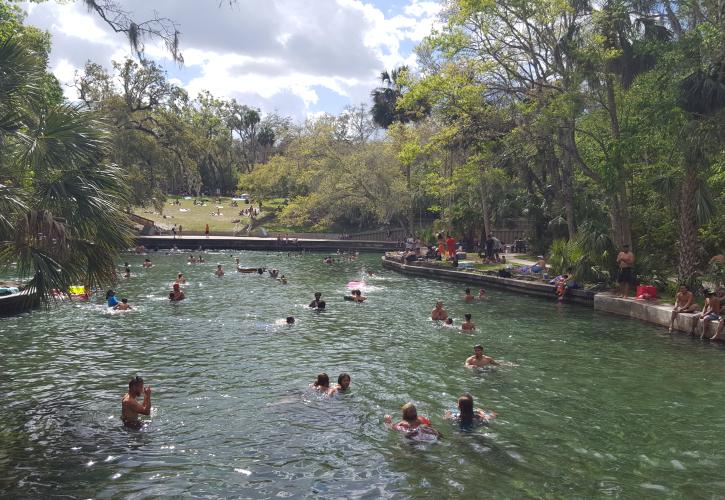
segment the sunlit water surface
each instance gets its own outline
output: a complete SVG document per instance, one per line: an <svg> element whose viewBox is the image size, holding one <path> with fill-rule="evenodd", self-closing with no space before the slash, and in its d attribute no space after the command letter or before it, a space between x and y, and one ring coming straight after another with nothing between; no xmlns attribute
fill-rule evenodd
<svg viewBox="0 0 725 500"><path fill-rule="evenodd" d="M233 253L207 253L205 264L186 265L187 255L152 255L156 267L142 270L142 257L128 256L134 275L116 287L135 307L130 313L109 313L98 298L94 303L64 303L53 309L1 320L0 496L143 497L162 495L225 497L317 496L322 497L479 497L485 493L500 497L644 496L721 497L725 494L725 351L645 324L601 315L589 309L490 290L490 301L464 304L461 285L404 276L381 268L378 256L368 255L357 261L324 265L320 253L290 258L286 254L242 252L242 265L277 267L291 279L286 286L267 277L230 272L220 280L212 274L218 262L233 270ZM141 432L126 431L119 425L120 403L128 378L139 373L153 388L154 408L150 424ZM400 404L412 400L445 436L435 444L414 443L383 427L383 414L399 415ZM463 392L473 393L477 405L500 414L491 426L466 433L443 420L443 414ZM334 380L344 370L353 376L350 394L323 400L305 390L318 372L325 370ZM470 311L478 328L475 335L465 335L429 321L430 308L439 297L457 320ZM519 364L481 373L465 369L462 363L480 341L494 357ZM361 306L342 300L348 281L361 279L363 268L376 271L363 290L369 301ZM165 297L178 271L188 275L187 301L171 305ZM306 307L315 291L321 291L329 309L317 314ZM278 324L289 314L298 318L293 328Z"/></svg>

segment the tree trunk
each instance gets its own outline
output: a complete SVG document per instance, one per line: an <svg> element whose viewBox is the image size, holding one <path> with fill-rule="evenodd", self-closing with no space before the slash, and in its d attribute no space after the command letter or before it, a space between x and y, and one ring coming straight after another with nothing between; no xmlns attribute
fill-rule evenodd
<svg viewBox="0 0 725 500"><path fill-rule="evenodd" d="M631 229L629 209L629 201L626 186L626 180L624 170L624 162L620 151L621 133L618 119L614 80L611 74L608 74L605 81L606 89L607 106L610 118L610 127L615 148L611 160L616 177L615 191L613 197L612 217L614 237L619 246L626 244L632 247Z"/></svg>
<svg viewBox="0 0 725 500"><path fill-rule="evenodd" d="M696 167L692 161L688 161L685 167L685 175L681 187L679 207L679 250L678 273L678 282L689 286L693 285L697 263L698 228L696 195L698 187L698 180Z"/></svg>

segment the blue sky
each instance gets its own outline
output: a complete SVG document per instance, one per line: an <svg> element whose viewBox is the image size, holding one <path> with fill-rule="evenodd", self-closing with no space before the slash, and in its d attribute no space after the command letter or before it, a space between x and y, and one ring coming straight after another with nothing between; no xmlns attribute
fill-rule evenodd
<svg viewBox="0 0 725 500"><path fill-rule="evenodd" d="M436 0L240 0L233 7L217 0L124 0L120 3L138 19L149 19L154 10L178 23L182 34L183 67L178 67L156 43L148 43L146 53L164 67L174 82L187 89L193 97L203 90L261 108L263 112L279 111L299 121L324 113L338 114L346 105L369 103L369 93L376 85L380 71L404 64L415 66L414 46L437 24L440 3ZM77 1L62 3L51 1L38 4L23 4L29 14L27 22L49 31L54 38L50 64L55 74L66 87L66 96L76 98L72 83L75 75L89 59L110 68L112 60L121 60L129 55L129 47L123 36L114 33Z"/></svg>

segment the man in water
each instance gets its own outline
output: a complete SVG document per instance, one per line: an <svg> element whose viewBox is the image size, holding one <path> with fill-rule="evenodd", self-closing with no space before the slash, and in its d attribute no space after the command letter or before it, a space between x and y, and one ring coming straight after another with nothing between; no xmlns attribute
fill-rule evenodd
<svg viewBox="0 0 725 500"><path fill-rule="evenodd" d="M617 257L617 263L619 267L619 272L617 280L620 286L620 294L621 298L627 298L628 296L630 287L634 281L634 273L633 269L635 261L635 256L629 249L629 245L624 244L620 252Z"/></svg>
<svg viewBox="0 0 725 500"><path fill-rule="evenodd" d="M183 274L184 273L178 273L175 283L176 284L180 285L181 284L185 284L186 282L186 280Z"/></svg>
<svg viewBox="0 0 725 500"><path fill-rule="evenodd" d="M465 319L461 326L462 331L472 332L475 328L475 324L471 321L471 317L472 317L470 313L468 313L464 315Z"/></svg>
<svg viewBox="0 0 725 500"><path fill-rule="evenodd" d="M476 367L480 368L484 367L488 365L499 365L499 363L492 358L484 354L484 350L483 346L479 344L474 346L474 355L473 355L466 359L465 364L466 367Z"/></svg>
<svg viewBox="0 0 725 500"><path fill-rule="evenodd" d="M475 297L471 294L471 290L470 288L466 288L465 291L465 293L463 297L463 300L468 303L473 302L474 298Z"/></svg>
<svg viewBox="0 0 725 500"><path fill-rule="evenodd" d="M314 308L319 308L319 305L321 301L321 293L319 292L315 292L314 296L314 300L309 304L309 307Z"/></svg>
<svg viewBox="0 0 725 500"><path fill-rule="evenodd" d="M180 301L185 299L185 295L183 291L180 289L180 285L178 283L174 283L173 288L169 295L169 300L172 301Z"/></svg>
<svg viewBox="0 0 725 500"><path fill-rule="evenodd" d="M437 301L434 308L431 313L431 319L435 321L441 320L445 321L448 317L448 313L443 307L443 301Z"/></svg>
<svg viewBox="0 0 725 500"><path fill-rule="evenodd" d="M132 308L131 307L128 303L128 299L126 298L122 298L121 303L116 304L113 308L115 310L129 310Z"/></svg>
<svg viewBox="0 0 725 500"><path fill-rule="evenodd" d="M478 300L488 300L488 297L486 293L485 289L481 288L479 291Z"/></svg>
<svg viewBox="0 0 725 500"><path fill-rule="evenodd" d="M122 420L125 426L135 429L140 429L143 425L137 416L142 415L150 416L151 410L151 386L144 387L143 378L137 376L129 381L129 390L122 400ZM141 405L137 400L143 394L145 400Z"/></svg>
<svg viewBox="0 0 725 500"><path fill-rule="evenodd" d="M694 313L698 308L694 301L694 296L692 292L690 292L687 286L683 284L684 285L680 285L679 290L676 296L674 308L672 312L669 327L669 333L672 333L675 320L679 313Z"/></svg>
<svg viewBox="0 0 725 500"><path fill-rule="evenodd" d="M286 323L289 325L293 325L295 322L295 318L292 316L290 316L286 318Z"/></svg>
<svg viewBox="0 0 725 500"><path fill-rule="evenodd" d="M129 265L128 262L125 262L124 265L125 270L124 275L125 278L130 278L131 276L131 270Z"/></svg>
<svg viewBox="0 0 725 500"><path fill-rule="evenodd" d="M217 268L215 272L215 276L219 277L223 277L224 275L224 271L221 264L218 264Z"/></svg>
<svg viewBox="0 0 725 500"><path fill-rule="evenodd" d="M144 261L143 266L145 268L149 268L153 267L153 265L150 259L146 258Z"/></svg>

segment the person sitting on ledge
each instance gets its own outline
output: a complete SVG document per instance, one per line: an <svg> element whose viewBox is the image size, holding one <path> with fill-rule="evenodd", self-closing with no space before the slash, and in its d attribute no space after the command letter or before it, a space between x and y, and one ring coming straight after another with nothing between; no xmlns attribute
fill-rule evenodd
<svg viewBox="0 0 725 500"><path fill-rule="evenodd" d="M694 336L697 328L701 328L700 340L701 338L702 340L707 332L708 326L711 321L720 321L720 299L712 290L706 290L705 293L706 298L704 306L701 312L696 315L691 332Z"/></svg>
<svg viewBox="0 0 725 500"><path fill-rule="evenodd" d="M683 284L679 286L678 294L676 294L674 307L671 315L669 327L669 333L672 333L677 315L680 313L693 313L697 311L698 307L696 303L694 303L694 294L690 291L686 285Z"/></svg>

